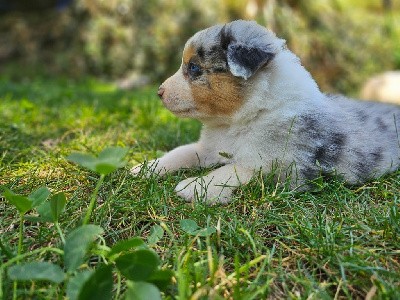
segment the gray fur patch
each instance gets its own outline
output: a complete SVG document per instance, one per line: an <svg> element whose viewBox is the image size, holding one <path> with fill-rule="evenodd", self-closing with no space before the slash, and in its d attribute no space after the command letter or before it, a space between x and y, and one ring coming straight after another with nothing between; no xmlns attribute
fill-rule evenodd
<svg viewBox="0 0 400 300"><path fill-rule="evenodd" d="M300 155L308 159L302 163L302 165L308 165L300 170L307 179L314 177L320 172L323 174L333 173L335 166L342 157L344 148L347 141L347 137L345 133L326 128L317 116L309 115L302 115L298 121L298 150L300 151Z"/></svg>
<svg viewBox="0 0 400 300"><path fill-rule="evenodd" d="M389 128L388 127L383 121L381 117L376 117L375 121L377 126L379 127L377 128L381 131L385 131Z"/></svg>

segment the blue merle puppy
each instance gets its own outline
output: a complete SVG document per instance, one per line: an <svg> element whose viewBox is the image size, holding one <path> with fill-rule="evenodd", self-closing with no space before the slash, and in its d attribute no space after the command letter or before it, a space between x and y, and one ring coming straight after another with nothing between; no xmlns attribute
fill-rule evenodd
<svg viewBox="0 0 400 300"><path fill-rule="evenodd" d="M158 93L165 107L178 116L198 119L204 124L199 141L176 148L160 158L132 168L132 173L149 175L154 172L160 175L182 168L219 166L205 176L185 179L176 186L176 193L188 201L202 200L212 203L225 203L229 201L235 188L247 183L258 170L267 173L275 169L277 181L290 181L292 188L301 188L320 175L337 174L350 184L358 184L370 179L398 169L400 162L400 145L399 140L400 106L355 100L340 96L333 96L322 93L309 73L301 64L299 58L286 47L285 42L270 31L254 22L238 20L224 25L217 25L201 31L188 40L184 49L181 67L160 86Z"/></svg>

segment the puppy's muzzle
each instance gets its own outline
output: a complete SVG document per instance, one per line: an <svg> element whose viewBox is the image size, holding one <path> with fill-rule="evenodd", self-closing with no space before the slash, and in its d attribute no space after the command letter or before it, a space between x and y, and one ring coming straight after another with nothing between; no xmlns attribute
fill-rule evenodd
<svg viewBox="0 0 400 300"><path fill-rule="evenodd" d="M161 85L159 88L157 93L160 99L163 99L163 95L165 91L165 88Z"/></svg>

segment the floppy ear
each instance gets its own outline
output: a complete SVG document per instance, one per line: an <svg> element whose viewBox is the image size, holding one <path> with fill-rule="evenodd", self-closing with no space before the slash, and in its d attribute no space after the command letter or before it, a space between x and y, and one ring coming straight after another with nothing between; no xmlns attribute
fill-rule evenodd
<svg viewBox="0 0 400 300"><path fill-rule="evenodd" d="M245 44L233 41L228 45L227 50L227 60L230 71L235 76L244 78L246 80L259 70L260 68L264 66L274 57L274 53L271 52L271 49L268 49L268 45L262 47L245 45Z"/></svg>

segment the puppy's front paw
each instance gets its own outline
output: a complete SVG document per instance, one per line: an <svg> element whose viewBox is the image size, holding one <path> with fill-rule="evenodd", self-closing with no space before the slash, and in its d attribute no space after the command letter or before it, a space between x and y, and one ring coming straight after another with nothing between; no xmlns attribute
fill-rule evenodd
<svg viewBox="0 0 400 300"><path fill-rule="evenodd" d="M184 180L179 183L178 184L175 189L176 194L184 199L188 202L191 202L195 200L195 195L200 187L198 185L197 187L196 178L192 177L194 178L189 178Z"/></svg>
<svg viewBox="0 0 400 300"><path fill-rule="evenodd" d="M213 185L212 181L208 181L201 177L197 178L192 177L184 180L179 183L175 189L175 192L187 202L199 201L203 201L211 205L220 203L225 204L229 202L231 198L233 192L233 188L228 186L220 185Z"/></svg>
<svg viewBox="0 0 400 300"><path fill-rule="evenodd" d="M147 162L148 163L144 163L134 166L130 171L131 174L136 177L140 175L141 175L147 178L154 174L158 175L162 175L164 174L163 170L159 165L159 160L155 159Z"/></svg>
<svg viewBox="0 0 400 300"><path fill-rule="evenodd" d="M140 173L143 167L143 164L138 164L140 165L137 165L130 169L130 173L134 176L137 177Z"/></svg>

